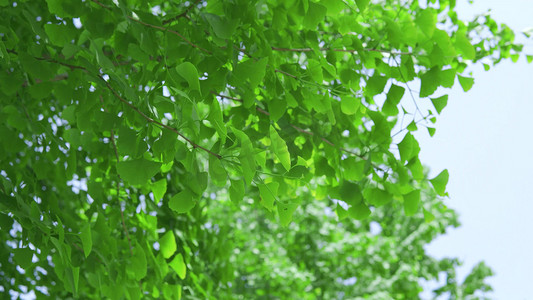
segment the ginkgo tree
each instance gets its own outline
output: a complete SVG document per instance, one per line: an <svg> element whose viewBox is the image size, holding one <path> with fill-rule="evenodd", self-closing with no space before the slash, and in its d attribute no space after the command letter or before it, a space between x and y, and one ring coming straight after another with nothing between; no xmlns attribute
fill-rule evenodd
<svg viewBox="0 0 533 300"><path fill-rule="evenodd" d="M436 260L426 255L423 247L450 225L458 226L455 213L444 206L440 197L446 196L447 170L430 179L418 157L420 147L412 132L424 128L433 136L436 119L449 101L445 91L457 82L467 92L475 82L467 68L472 63L495 64L505 58L516 60L521 50L511 30L485 14L467 22L457 19L454 0L405 1L393 0L265 0L201 1L80 0L0 1L0 235L3 242L0 247L0 294L15 295L31 292L38 298L180 299L253 298L314 299L318 298L413 299L422 291L421 279L434 280L444 271L449 281L435 292L460 299L490 289L482 280L492 272L482 263L460 284L454 274L457 259ZM381 232L369 232L370 224L379 224Z"/></svg>

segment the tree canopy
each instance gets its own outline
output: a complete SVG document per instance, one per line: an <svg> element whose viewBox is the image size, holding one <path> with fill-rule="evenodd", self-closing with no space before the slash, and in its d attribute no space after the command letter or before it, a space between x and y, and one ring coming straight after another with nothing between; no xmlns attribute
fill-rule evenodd
<svg viewBox="0 0 533 300"><path fill-rule="evenodd" d="M514 43L514 32L485 14L467 22L457 18L454 0L405 1L397 0L262 0L200 1L80 0L15 1L0 0L0 276L0 293L13 296L32 291L37 298L182 299L418 299L424 281L436 281L443 272L448 280L433 292L461 300L491 289L483 280L492 272L481 262L462 283L455 276L456 258L438 260L426 254L424 246L451 226L459 226L455 212L444 205L448 171L430 179L418 156L420 147L412 131L425 130L434 135L436 119L449 101L445 91L457 82L467 92L475 82L467 67L473 63L483 63L487 69L505 58L517 59L522 47ZM432 103L432 109L423 109L422 102Z"/></svg>

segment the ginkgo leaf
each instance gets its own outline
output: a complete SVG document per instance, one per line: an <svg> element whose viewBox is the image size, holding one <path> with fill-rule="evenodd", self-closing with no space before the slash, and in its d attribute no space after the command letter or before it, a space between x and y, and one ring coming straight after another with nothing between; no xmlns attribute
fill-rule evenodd
<svg viewBox="0 0 533 300"><path fill-rule="evenodd" d="M351 206L348 210L348 215L353 218L357 220L361 220L365 219L371 214L371 210L368 207L364 202L359 202L361 203Z"/></svg>
<svg viewBox="0 0 533 300"><path fill-rule="evenodd" d="M438 195L443 196L445 195L446 186L448 182L449 176L448 170L446 169L434 178L430 180L430 181Z"/></svg>
<svg viewBox="0 0 533 300"><path fill-rule="evenodd" d="M196 200L191 192L187 189L184 190L175 195L170 199L168 204L171 209L178 213L185 213L191 210L196 204Z"/></svg>
<svg viewBox="0 0 533 300"><path fill-rule="evenodd" d="M290 170L291 164L290 154L288 150L288 148L285 142L279 135L276 130L273 126L270 126L270 130L271 148L273 152L285 169L286 171Z"/></svg>
<svg viewBox="0 0 533 300"><path fill-rule="evenodd" d="M134 160L126 161L122 161L117 164L117 171L121 178L126 181L133 185L139 185L145 183L157 173L160 171L161 163L150 161L142 158Z"/></svg>
<svg viewBox="0 0 533 300"><path fill-rule="evenodd" d="M87 257L88 257L91 252L92 248L92 241L91 228L89 224L85 224L87 225L81 230L80 236L82 243L83 250L86 258Z"/></svg>
<svg viewBox="0 0 533 300"><path fill-rule="evenodd" d="M223 116L218 100L214 99L210 107L210 112L208 116L208 119L210 122L215 128L218 134L221 141L221 144L224 144L226 140L227 132L227 131L226 127L224 123Z"/></svg>
<svg viewBox="0 0 533 300"><path fill-rule="evenodd" d="M457 77L461 86L465 92L469 91L472 87L474 83L474 79L473 78L465 77L458 75L457 76Z"/></svg>
<svg viewBox="0 0 533 300"><path fill-rule="evenodd" d="M419 145L417 141L411 133L407 133L404 138L398 145L398 147L402 161L408 161L412 159L413 157L417 156L420 150L420 149Z"/></svg>
<svg viewBox="0 0 533 300"><path fill-rule="evenodd" d="M227 179L227 175L226 171L219 158L213 157L215 156L210 156L209 159L209 173L210 177L215 185L222 187L226 185Z"/></svg>
<svg viewBox="0 0 533 300"><path fill-rule="evenodd" d="M170 257L174 254L177 249L177 245L175 239L174 233L170 230L166 232L165 233L159 240L160 249L161 253L165 259Z"/></svg>
<svg viewBox="0 0 533 300"><path fill-rule="evenodd" d="M256 171L256 167L252 144L250 140L246 134L239 130L233 129L233 131L239 139L241 143L241 147L240 152L239 159L241 163L242 170L245 183L249 186L251 183Z"/></svg>
<svg viewBox="0 0 533 300"><path fill-rule="evenodd" d="M241 180L231 180L231 185L229 189L229 194L231 201L235 203L239 203L243 200L245 191L244 182Z"/></svg>
<svg viewBox="0 0 533 300"><path fill-rule="evenodd" d="M192 63L188 62L183 62L183 63L177 66L176 69L177 73L182 77L188 82L190 88L194 90L200 91L200 86L198 72L196 68Z"/></svg>
<svg viewBox="0 0 533 300"><path fill-rule="evenodd" d="M165 194L167 190L167 180L165 179L161 179L157 181L153 183L152 182L151 189L154 196L154 201L158 204Z"/></svg>
<svg viewBox="0 0 533 300"><path fill-rule="evenodd" d="M406 216L410 216L414 215L417 211L421 196L420 191L421 190L415 190L403 196L404 202L404 211L406 215Z"/></svg>
<svg viewBox="0 0 533 300"><path fill-rule="evenodd" d="M186 275L186 266L183 257L181 253L178 253L174 258L169 264L170 266L177 274L182 280L185 279Z"/></svg>
<svg viewBox="0 0 533 300"><path fill-rule="evenodd" d="M436 98L430 98L435 108L439 114L440 114L444 107L446 107L448 99L448 95L443 95L443 96Z"/></svg>
<svg viewBox="0 0 533 300"><path fill-rule="evenodd" d="M274 207L274 203L275 203L279 185L277 182L270 182L272 183L263 184L259 184L258 187L260 192L261 198L261 204L265 207L270 211L272 211Z"/></svg>

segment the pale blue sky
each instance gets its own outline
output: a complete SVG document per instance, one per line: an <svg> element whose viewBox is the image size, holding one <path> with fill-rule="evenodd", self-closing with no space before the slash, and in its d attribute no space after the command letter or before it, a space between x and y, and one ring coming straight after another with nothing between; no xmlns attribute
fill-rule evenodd
<svg viewBox="0 0 533 300"><path fill-rule="evenodd" d="M518 63L504 62L487 72L480 67L473 67L475 83L469 93L464 93L458 84L449 92L450 98L436 125L437 131L432 139L422 129L417 135L421 148L420 156L423 163L430 166L434 175L446 167L450 173L448 188L450 198L444 202L459 212L462 225L459 229L451 231L428 246L429 253L437 257L456 256L466 263L459 273L462 277L479 260L485 260L497 274L489 280L495 291L489 295L496 299L511 300L533 299L532 284L533 278L533 198L531 190L533 183L533 133L533 64L527 64L525 58L521 57ZM524 53L533 54L533 40L528 40L520 33L524 28L533 26L533 0L513 0L503 1L477 0L470 6L466 0L458 0L457 10L460 18L468 20L471 16L492 9L491 14L496 21L505 23L517 33L518 40L525 44Z"/></svg>

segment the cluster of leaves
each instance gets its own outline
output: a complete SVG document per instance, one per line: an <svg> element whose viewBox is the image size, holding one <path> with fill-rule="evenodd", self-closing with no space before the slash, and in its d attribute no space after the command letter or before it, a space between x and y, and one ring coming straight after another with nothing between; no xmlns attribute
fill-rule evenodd
<svg viewBox="0 0 533 300"><path fill-rule="evenodd" d="M454 283L455 260L436 261L425 255L422 246L455 222L455 215L441 205L436 195L446 196L447 170L429 181L418 158L419 144L411 133L423 124L433 135L436 116L447 105L447 95L434 96L439 87L452 88L456 78L466 92L474 81L465 71L469 62L496 63L505 58L515 59L522 47L513 43L514 33L486 15L466 23L457 18L452 0L433 0L423 6L417 1L324 0L142 1L57 0L2 2L0 13L0 236L1 294L32 292L40 296L122 299L161 298L271 297L332 298L353 295L412 299L420 293L419 278L436 278L441 270L451 275L448 284L436 292L449 292L458 297L486 288L482 279L491 273L482 264L463 286ZM420 82L419 97L430 99L435 109L420 111L408 82ZM383 232L376 236L367 232L370 220L379 222ZM357 285L341 281L355 276ZM402 128L404 118L412 120Z"/></svg>

